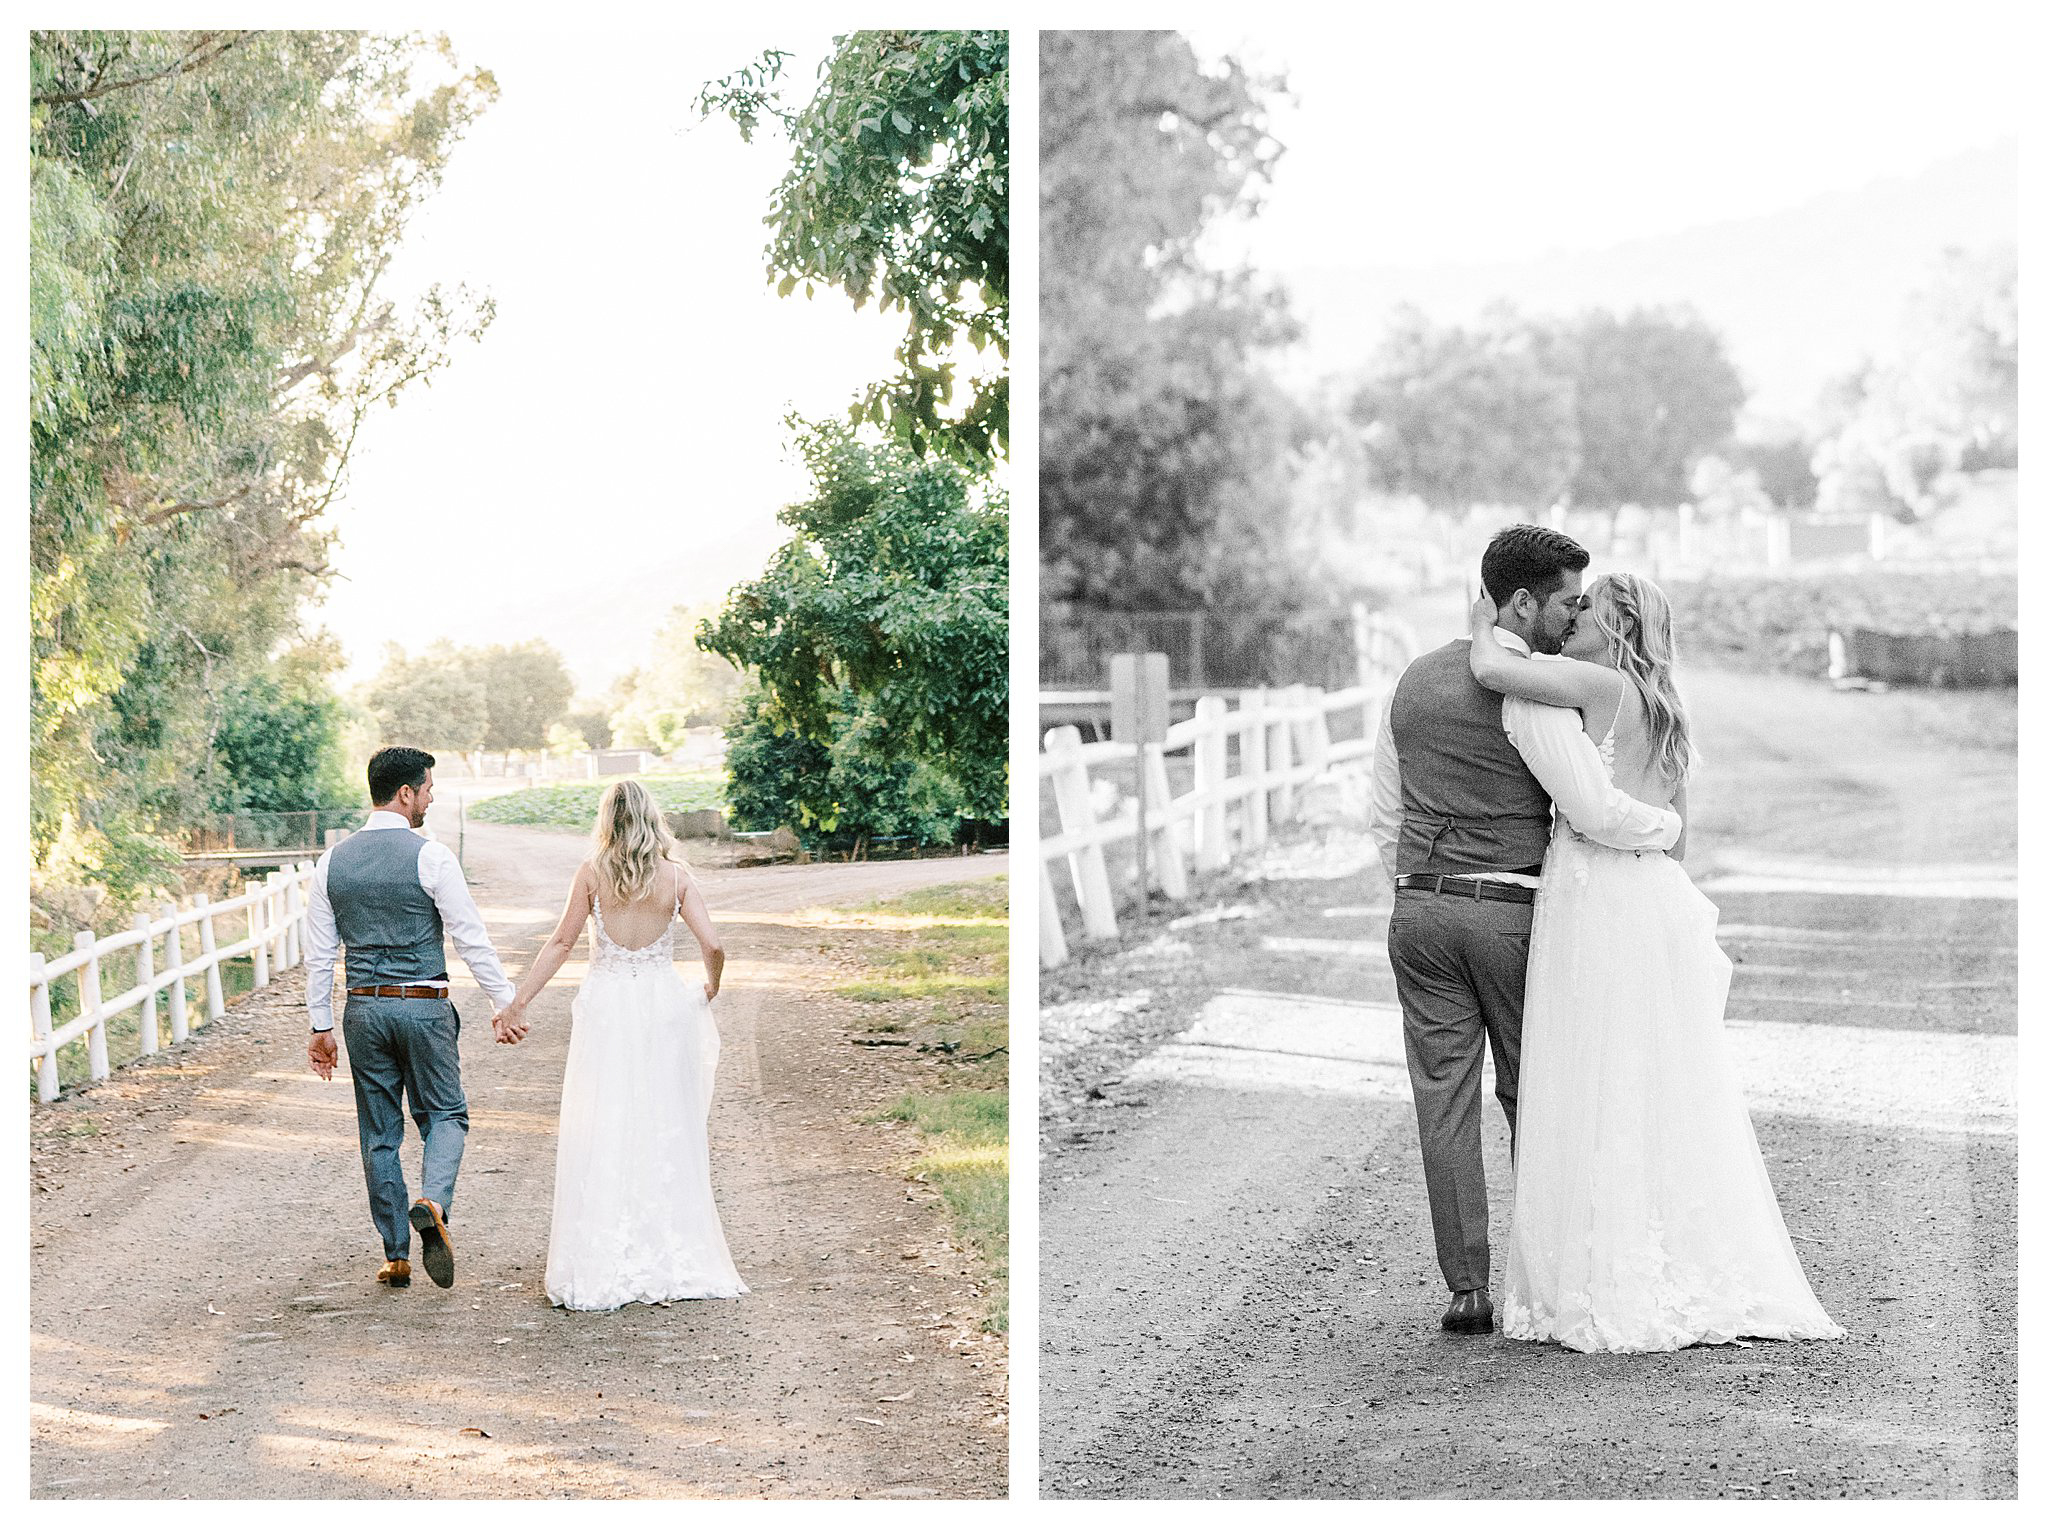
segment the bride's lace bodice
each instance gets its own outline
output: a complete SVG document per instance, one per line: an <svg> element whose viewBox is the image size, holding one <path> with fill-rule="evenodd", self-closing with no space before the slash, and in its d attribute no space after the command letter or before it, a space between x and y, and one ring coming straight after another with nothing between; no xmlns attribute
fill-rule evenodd
<svg viewBox="0 0 2048 1530"><path fill-rule="evenodd" d="M674 958L674 934L681 912L679 898L671 914L669 921L655 940L643 946L633 947L622 946L611 938L605 927L601 896L592 899L594 916L590 970L593 975L601 972L637 977L649 973L672 969Z"/></svg>

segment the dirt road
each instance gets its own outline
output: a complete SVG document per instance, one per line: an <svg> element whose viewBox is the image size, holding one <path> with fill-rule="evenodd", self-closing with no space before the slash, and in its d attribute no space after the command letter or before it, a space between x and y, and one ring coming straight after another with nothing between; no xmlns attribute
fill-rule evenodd
<svg viewBox="0 0 2048 1530"><path fill-rule="evenodd" d="M44 1497L989 1497L1006 1491L1005 1348L980 1328L980 1295L934 1197L901 1178L907 1134L860 1119L906 1088L908 1064L849 1045L846 1003L828 995L850 932L806 922L800 911L1005 870L1003 857L705 872L706 893L731 955L717 1016L725 1045L711 1123L714 1184L748 1298L595 1314L557 1312L542 1292L558 1092L582 951L534 1006L532 1036L516 1049L489 1044L488 1003L455 965L472 1123L453 1226L459 1261L455 1288L379 1289L345 1072L324 1084L304 1068L302 972L253 997L187 1048L34 1115L30 1487ZM496 945L516 974L547 934L585 842L576 835L469 823L467 868Z"/></svg>
<svg viewBox="0 0 2048 1530"><path fill-rule="evenodd" d="M1756 819L1723 777L1696 872L1721 909L1721 943L1738 964L1728 1021L1765 1159L1811 1282L1850 1337L1838 1343L1699 1348L1664 1356L1581 1356L1553 1346L1446 1337L1384 930L1391 900L1350 804L1331 803L1320 826L1207 889L1192 920L1048 977L1042 1033L1041 1490L1053 1497L2002 1497L2016 1492L2016 900L2010 859L1956 864L1955 839L1902 822L1920 772L1892 772L1874 755L1857 757L1854 786L1810 798L1905 832L1865 832L1788 845L1812 824L1774 803L1770 838L1732 845L1725 831ZM1494 1249L1504 1249L1510 1180L1506 1134L1488 1082L1484 1093ZM1790 746L1766 761L1784 779L1812 779ZM1705 697L1710 736L1752 747ZM1751 692L1728 688L1752 733Z"/></svg>

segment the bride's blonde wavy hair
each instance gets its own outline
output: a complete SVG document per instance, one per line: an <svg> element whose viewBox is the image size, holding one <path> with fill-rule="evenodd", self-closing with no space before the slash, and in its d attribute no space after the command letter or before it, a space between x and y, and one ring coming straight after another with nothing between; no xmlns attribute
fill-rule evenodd
<svg viewBox="0 0 2048 1530"><path fill-rule="evenodd" d="M1674 789L1683 785L1695 761L1688 720L1674 677L1676 653L1669 602L1659 587L1650 580L1630 573L1601 574L1590 589L1588 609L1607 639L1619 670L1633 681L1645 704L1652 765Z"/></svg>
<svg viewBox="0 0 2048 1530"><path fill-rule="evenodd" d="M593 836L593 863L601 888L620 904L631 903L649 894L659 867L665 861L688 867L653 797L639 781L628 778L610 784L600 800Z"/></svg>

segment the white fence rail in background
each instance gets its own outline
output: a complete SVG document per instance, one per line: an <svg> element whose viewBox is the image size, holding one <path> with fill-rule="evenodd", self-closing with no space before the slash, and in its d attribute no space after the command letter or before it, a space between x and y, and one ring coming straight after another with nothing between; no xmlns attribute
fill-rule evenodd
<svg viewBox="0 0 2048 1530"><path fill-rule="evenodd" d="M1148 847L1158 886L1170 899L1187 896L1189 871L1217 871L1235 856L1264 844L1273 828L1298 816L1305 786L1331 770L1369 760L1391 678L1406 657L1389 651L1372 682L1330 693L1306 686L1241 692L1235 709L1221 694L1199 698L1193 718L1171 726L1163 743L1144 746ZM1062 726L1047 731L1040 760L1041 781L1050 781L1057 805L1058 833L1043 837L1040 849L1040 961L1047 968L1067 960L1068 940L1052 878L1054 865L1064 862L1086 937L1115 939L1119 921L1104 848L1138 833L1135 798L1109 817L1100 816L1091 772L1113 764L1127 773L1137 751L1129 742L1083 743L1078 727ZM1172 794L1167 757L1184 751L1192 753L1193 788L1177 796ZM1332 742L1331 718L1348 711L1361 714L1359 736Z"/></svg>
<svg viewBox="0 0 2048 1530"><path fill-rule="evenodd" d="M110 1075L105 1034L108 1020L131 1009L140 1009L140 1053L146 1056L159 1051L158 997L167 990L172 1045L186 1041L189 1025L187 983L196 978L205 984L205 1019L217 1019L225 1012L222 963L251 956L256 989L303 960L307 896L314 863L303 861L248 884L243 895L215 904L202 892L183 905L166 903L158 915L138 914L130 930L103 938L88 930L78 932L73 952L52 962L39 953L30 954L31 1065L36 1071L38 1100L47 1103L60 1094L57 1050L83 1036L87 1042L90 1076L95 1082ZM101 962L107 955L133 947L136 952L136 983L111 999L101 995ZM78 974L78 1014L59 1026L52 1023L51 984L74 971ZM230 944L219 944L215 920L242 913L247 934ZM199 954L187 959L188 931L196 938Z"/></svg>

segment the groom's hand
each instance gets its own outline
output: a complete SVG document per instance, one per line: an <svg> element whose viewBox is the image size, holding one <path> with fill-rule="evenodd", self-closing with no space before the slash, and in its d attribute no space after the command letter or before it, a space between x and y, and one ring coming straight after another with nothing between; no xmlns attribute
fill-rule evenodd
<svg viewBox="0 0 2048 1530"><path fill-rule="evenodd" d="M309 1038L308 1057L312 1070L324 1080L330 1080L338 1058L338 1050L332 1029L312 1032Z"/></svg>
<svg viewBox="0 0 2048 1530"><path fill-rule="evenodd" d="M529 1029L521 1017L520 1011L508 1007L493 1014L492 1023L497 1041L502 1044L515 1045L526 1036Z"/></svg>

